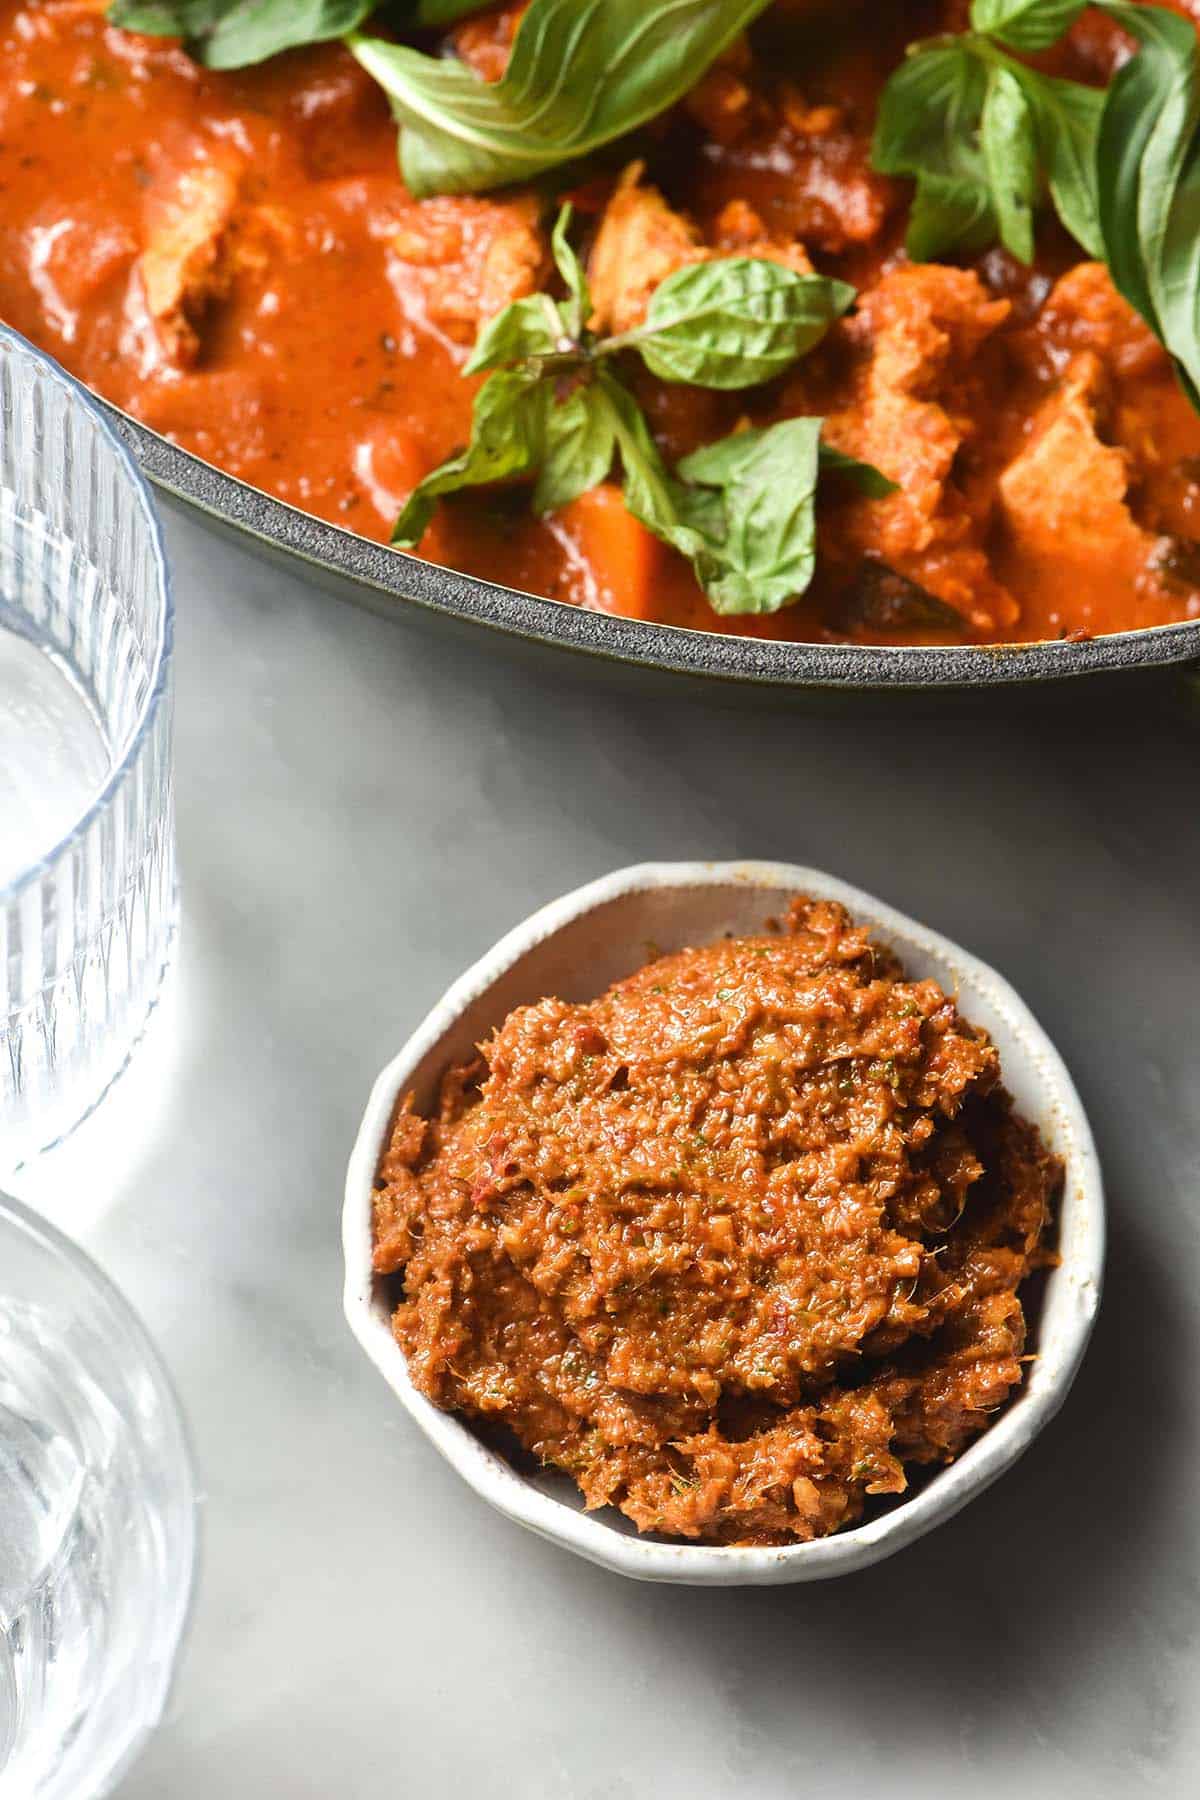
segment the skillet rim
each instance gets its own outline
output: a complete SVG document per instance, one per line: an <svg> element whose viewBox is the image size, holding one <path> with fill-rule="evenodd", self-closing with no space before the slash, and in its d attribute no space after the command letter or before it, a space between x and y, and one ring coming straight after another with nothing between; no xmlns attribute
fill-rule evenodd
<svg viewBox="0 0 1200 1800"><path fill-rule="evenodd" d="M1200 659L1200 619L1079 639L996 646L881 646L761 640L626 619L522 592L423 561L303 512L205 461L96 395L102 410L153 485L218 525L359 590L360 603L391 615L411 606L503 635L575 653L596 661L751 687L878 692L988 689L1062 682L1134 669L1164 668Z"/></svg>

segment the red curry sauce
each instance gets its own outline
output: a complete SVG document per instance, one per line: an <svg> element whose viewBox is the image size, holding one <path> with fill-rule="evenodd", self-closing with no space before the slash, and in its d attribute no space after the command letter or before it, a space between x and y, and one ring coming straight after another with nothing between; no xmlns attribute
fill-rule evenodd
<svg viewBox="0 0 1200 1800"><path fill-rule="evenodd" d="M638 280L681 259L744 252L802 260L859 286L860 306L792 376L752 395L719 396L641 379L640 394L666 450L676 455L751 419L820 410L832 442L881 466L903 489L888 502L831 494L820 501L821 568L811 593L773 619L717 618L682 561L636 525L607 486L545 522L529 518L521 494L475 492L443 506L421 549L430 559L570 602L693 627L784 637L892 642L1002 641L1157 624L1200 614L1200 426L1159 348L1093 267L1050 225L1034 273L994 251L972 268L908 267L902 251L906 190L869 169L869 141L879 89L909 39L962 21L959 0L901 0L889 7L780 0L756 33L634 146L644 167L619 180L628 145L574 198L593 246L616 245L613 314L636 305ZM2 1L0 33L0 314L110 399L195 453L304 510L382 540L415 482L464 442L474 384L459 373L480 318L546 280L547 216L531 194L412 202L397 173L395 131L382 93L338 46L291 53L259 68L219 75L202 70L177 46L107 28L98 0ZM1113 27L1087 15L1057 58L1064 73L1103 80L1122 48ZM455 45L488 79L501 72L516 8L461 26Z"/></svg>

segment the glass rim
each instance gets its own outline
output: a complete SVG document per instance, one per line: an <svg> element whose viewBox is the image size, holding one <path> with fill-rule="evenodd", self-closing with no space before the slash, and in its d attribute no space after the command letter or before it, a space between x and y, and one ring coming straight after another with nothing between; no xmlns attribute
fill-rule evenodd
<svg viewBox="0 0 1200 1800"><path fill-rule="evenodd" d="M103 441L112 449L128 477L149 532L149 545L159 593L163 626L153 676L123 756L77 820L63 836L37 860L0 885L0 907L7 905L21 892L46 875L71 847L88 832L98 817L111 808L119 791L128 777L162 707L173 659L175 610L172 578L163 540L162 525L149 485L132 451L116 431L89 389L49 354L9 326L0 322L0 350L11 349L34 366L40 376L66 390L71 401L89 413Z"/></svg>

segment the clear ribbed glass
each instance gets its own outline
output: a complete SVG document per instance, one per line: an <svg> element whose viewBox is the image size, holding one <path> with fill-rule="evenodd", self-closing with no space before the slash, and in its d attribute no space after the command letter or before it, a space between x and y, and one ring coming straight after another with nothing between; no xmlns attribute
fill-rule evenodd
<svg viewBox="0 0 1200 1800"><path fill-rule="evenodd" d="M145 482L129 454L83 389L22 339L0 327L0 1170L12 1168L65 1135L93 1107L125 1065L155 1003L173 942L176 914L172 765L172 601L157 520Z"/></svg>
<svg viewBox="0 0 1200 1800"><path fill-rule="evenodd" d="M141 1324L115 1289L88 1258L28 1210L0 1194L0 1793L8 1800L94 1800L112 1790L162 1716L190 1603L196 1560L197 1521L194 1479L186 1437L172 1387Z"/></svg>

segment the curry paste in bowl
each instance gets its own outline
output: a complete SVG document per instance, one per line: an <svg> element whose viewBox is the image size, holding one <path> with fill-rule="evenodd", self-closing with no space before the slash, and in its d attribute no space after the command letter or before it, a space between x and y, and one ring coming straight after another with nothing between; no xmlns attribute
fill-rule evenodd
<svg viewBox="0 0 1200 1800"><path fill-rule="evenodd" d="M521 181L501 162L498 186L425 164L420 194L401 176L383 69L391 38L417 47L426 66L459 64L481 88L497 87L547 5L433 7L448 29L413 29L414 7L357 8L373 45L299 42L269 55L136 32L196 18L198 9L95 0L0 0L0 314L114 403L193 453L305 511L383 541L428 477L465 453L480 387L498 374L518 389L536 364L549 382L531 451L506 412L494 481L456 476L404 532L425 559L578 606L689 628L816 642L984 644L1116 631L1200 617L1200 420L1177 376L1188 352L1117 291L1118 253L1064 201L1056 162L1022 201L1034 222L981 216L944 244L918 243L937 172L915 194L903 148L882 141L883 97L912 44L980 42L965 0L898 0L887 6L795 0L726 8L750 27L698 53L690 86L589 151ZM1058 8L1065 32L1033 51L992 42L987 58L1098 100L1137 46L1104 8ZM666 356L644 348L656 304L679 279L704 280L721 329ZM500 351L465 373L475 342L505 310L543 296L572 341ZM777 306L791 336L784 366L746 347ZM589 292L573 327L556 220ZM553 480L543 482L547 434L565 406ZM740 319L748 332L741 370L729 371L729 333ZM742 452L762 441L765 455L747 494ZM622 417L586 411L608 381ZM817 436L768 434L803 418ZM604 83L567 65L554 78ZM723 370L705 364L722 331Z"/></svg>
<svg viewBox="0 0 1200 1800"><path fill-rule="evenodd" d="M392 1328L416 1388L439 1408L463 1412L577 1482L588 1509L616 1506L643 1532L710 1545L784 1545L832 1534L907 1489L916 1470L953 1461L1019 1388L1027 1359L1023 1284L1054 1256L1049 1247L1063 1166L1006 1095L994 1042L965 1018L935 979L908 979L895 956L833 900L797 899L783 926L657 957L590 1003L547 999L512 1010L471 1061L451 1067L427 1116L402 1094L379 1161L373 1210L374 1272L392 1288Z"/></svg>

